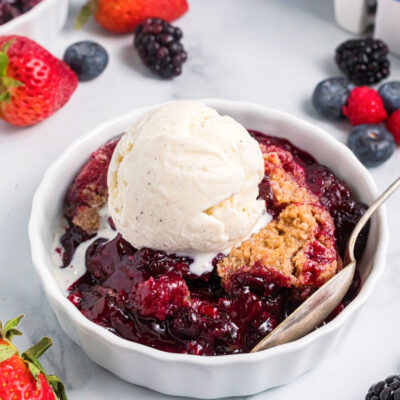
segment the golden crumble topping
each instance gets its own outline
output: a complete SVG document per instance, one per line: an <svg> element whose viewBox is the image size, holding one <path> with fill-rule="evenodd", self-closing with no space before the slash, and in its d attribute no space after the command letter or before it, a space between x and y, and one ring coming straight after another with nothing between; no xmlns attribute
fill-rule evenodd
<svg viewBox="0 0 400 400"><path fill-rule="evenodd" d="M334 236L334 223L330 214L323 208L318 199L306 186L304 170L293 160L292 155L286 151L273 146L267 147L261 146L264 156L266 173L273 195L275 205L284 207L279 215L269 224L238 247L231 250L230 254L219 262L217 269L223 283L227 283L231 277L239 272L249 273L253 271L257 274L263 271L284 277L290 286L320 286L336 274L339 265Z"/></svg>

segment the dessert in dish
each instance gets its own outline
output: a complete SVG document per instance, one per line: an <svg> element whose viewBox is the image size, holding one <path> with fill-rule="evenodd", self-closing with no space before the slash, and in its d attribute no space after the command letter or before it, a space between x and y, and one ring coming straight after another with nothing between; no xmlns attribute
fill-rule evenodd
<svg viewBox="0 0 400 400"><path fill-rule="evenodd" d="M43 0L0 0L0 25L1 25L25 13L30 10L35 6Z"/></svg>
<svg viewBox="0 0 400 400"><path fill-rule="evenodd" d="M341 269L346 240L367 206L355 201L346 185L327 168L317 163L313 157L282 139L245 129L236 122L200 104L179 102L151 112L140 119L122 138L113 138L92 154L68 189L65 204L66 225L60 229L56 238L55 261L64 265L58 272L70 300L87 318L126 339L170 352L213 355L247 352L308 296ZM332 316L341 310L356 294L360 284L357 277L348 295ZM358 243L358 257L362 254L366 240L366 232ZM172 207L168 200L173 197Z"/></svg>

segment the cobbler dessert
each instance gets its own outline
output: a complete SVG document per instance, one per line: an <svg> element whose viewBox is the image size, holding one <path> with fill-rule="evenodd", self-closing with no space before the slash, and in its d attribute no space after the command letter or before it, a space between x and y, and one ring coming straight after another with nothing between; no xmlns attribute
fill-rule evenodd
<svg viewBox="0 0 400 400"><path fill-rule="evenodd" d="M43 0L0 0L0 25L5 23L25 13L30 10L35 6Z"/></svg>
<svg viewBox="0 0 400 400"><path fill-rule="evenodd" d="M65 217L67 224L59 234L57 251L62 260L63 271L73 270L79 264L85 265L79 277L68 289L68 298L87 318L125 339L169 352L208 355L234 354L248 352L309 296L341 269L346 243L353 228L367 207L354 199L346 184L311 156L286 140L255 131L247 131L234 121L210 111L204 106L189 102L184 114L194 114L188 124L177 121L170 125L165 115L176 111L173 106L146 116L122 137L113 138L94 152L68 188L65 203ZM360 282L358 274L346 297L327 321L336 316L358 293ZM196 152L186 140L187 135L174 135L174 146L168 147L172 140L159 136L186 130L188 126L195 132L189 139L196 141ZM215 139L214 135L226 126L232 136L230 145ZM364 250L368 233L365 229L358 240L356 253L359 258ZM237 189L227 188L228 197L222 197L222 188L231 178L230 170L236 171L232 183ZM197 214L197 204L204 206L212 196L214 205ZM218 155L198 164L196 157L208 156L214 152ZM234 168L246 164L249 151L255 155L242 170ZM148 136L158 129L154 143ZM249 220L254 221L245 229L241 229ZM195 197L188 193L188 187L192 187ZM207 138L207 146L197 140ZM207 192L206 181L212 190ZM185 168L188 161L192 169ZM224 157L229 154L229 163ZM215 238L216 245L209 238Z"/></svg>

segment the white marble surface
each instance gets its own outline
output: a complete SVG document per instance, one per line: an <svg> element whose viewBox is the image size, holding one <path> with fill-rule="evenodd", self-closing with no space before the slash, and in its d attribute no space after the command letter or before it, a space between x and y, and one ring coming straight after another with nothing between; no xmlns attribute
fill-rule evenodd
<svg viewBox="0 0 400 400"><path fill-rule="evenodd" d="M183 28L189 59L182 76L172 81L160 81L149 75L132 49L131 36L115 37L103 32L92 23L78 33L72 30L72 17L82 1L74 0L71 5L71 17L63 33L55 39L53 50L60 57L67 45L77 40L90 38L101 42L109 51L111 60L107 71L97 80L81 85L67 106L46 122L29 129L16 129L0 122L0 166L1 170L0 221L0 319L4 320L25 312L26 318L22 326L26 333L17 343L26 347L44 335L52 335L55 347L45 356L44 364L64 378L70 400L133 399L168 399L160 394L127 384L95 365L64 335L47 303L31 264L27 228L32 196L46 168L70 142L101 121L137 107L174 99L206 97L217 97L250 101L287 111L319 124L337 139L344 141L349 127L346 123L334 124L318 119L311 108L309 98L314 85L321 79L338 73L331 57L335 47L350 36L334 25L332 0L191 0L191 11L176 24ZM370 384L400 369L400 355L398 343L400 296L400 248L398 240L400 236L400 195L388 202L391 238L386 272L343 343L317 368L290 384L252 397L258 399L279 400L293 398L337 400L361 399ZM383 166L371 171L380 189L384 188L400 174L400 148L394 157ZM400 80L400 59L392 58L393 68L391 78Z"/></svg>

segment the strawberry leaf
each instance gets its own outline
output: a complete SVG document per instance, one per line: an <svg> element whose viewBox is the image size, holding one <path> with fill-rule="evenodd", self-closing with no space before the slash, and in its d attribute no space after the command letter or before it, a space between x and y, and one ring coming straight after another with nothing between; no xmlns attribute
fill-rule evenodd
<svg viewBox="0 0 400 400"><path fill-rule="evenodd" d="M16 88L21 86L25 86L24 83L9 77L3 76L4 77L0 77L0 84L1 84L6 88Z"/></svg>
<svg viewBox="0 0 400 400"><path fill-rule="evenodd" d="M22 334L22 332L16 329L10 329L7 333L7 339L11 342L14 336L21 336Z"/></svg>
<svg viewBox="0 0 400 400"><path fill-rule="evenodd" d="M28 350L23 353L22 354L22 358L30 364L34 365L43 375L47 375L43 368L38 359L53 343L50 338L46 337L44 337L41 341L33 346Z"/></svg>
<svg viewBox="0 0 400 400"><path fill-rule="evenodd" d="M8 51L12 45L14 43L15 39L12 39L8 41L9 42L4 43L2 47L1 48L1 52L5 53L6 55Z"/></svg>
<svg viewBox="0 0 400 400"><path fill-rule="evenodd" d="M13 335L22 335L19 331L15 329L18 325L21 320L24 316L25 315L21 315L7 322L3 328L0 324L0 338L11 341ZM8 92L1 94L0 95L0 101L2 101L2 96Z"/></svg>
<svg viewBox="0 0 400 400"><path fill-rule="evenodd" d="M0 363L1 363L7 360L17 353L16 349L6 344L0 344Z"/></svg>
<svg viewBox="0 0 400 400"><path fill-rule="evenodd" d="M97 9L97 0L89 0L81 9L75 21L75 29L81 29L83 25L85 25L92 15L96 13Z"/></svg>
<svg viewBox="0 0 400 400"><path fill-rule="evenodd" d="M39 376L42 372L37 366L30 362L27 362L26 364L31 374L37 382L39 385Z"/></svg>
<svg viewBox="0 0 400 400"><path fill-rule="evenodd" d="M46 337L39 342L35 345L22 354L22 358L27 362L28 366L32 374L36 380L38 375L37 371L45 375L45 371L38 359L48 348L52 346L52 342L50 338Z"/></svg>
<svg viewBox="0 0 400 400"><path fill-rule="evenodd" d="M3 102L7 103L11 101L11 94L7 91L8 92L0 93L0 103Z"/></svg>
<svg viewBox="0 0 400 400"><path fill-rule="evenodd" d="M5 77L8 68L9 58L7 54L3 52L0 52L0 77Z"/></svg>
<svg viewBox="0 0 400 400"><path fill-rule="evenodd" d="M47 376L47 380L50 385L52 388L55 396L57 400L68 400L66 395L65 388L63 384L58 377L54 375L49 375L51 376Z"/></svg>

